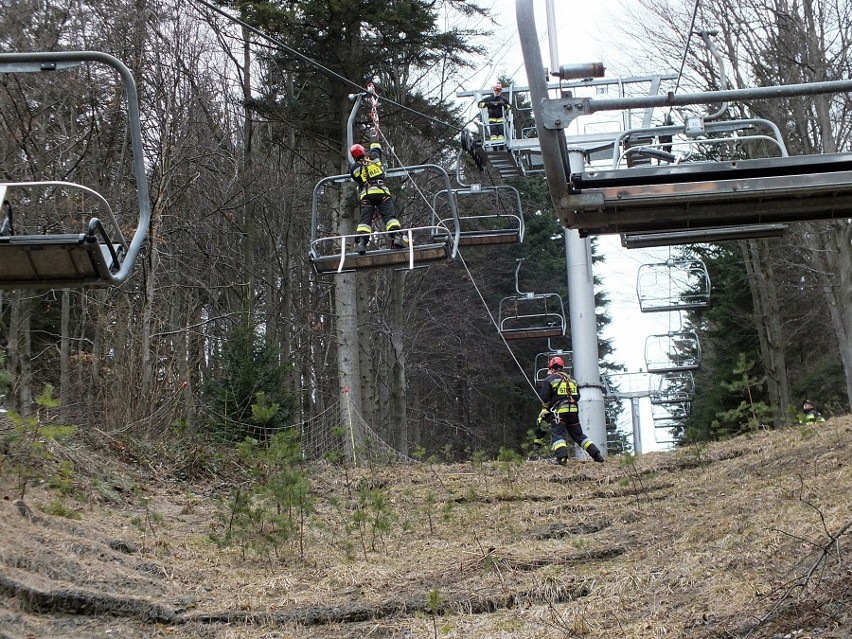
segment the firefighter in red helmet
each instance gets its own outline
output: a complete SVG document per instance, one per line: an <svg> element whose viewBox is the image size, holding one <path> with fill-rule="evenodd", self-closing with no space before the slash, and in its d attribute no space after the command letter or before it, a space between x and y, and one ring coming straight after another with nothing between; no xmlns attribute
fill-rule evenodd
<svg viewBox="0 0 852 639"><path fill-rule="evenodd" d="M355 144L350 147L350 154L354 161L350 166L350 175L357 185L360 202L360 217L355 234L363 234L356 241L356 249L361 254L366 252L369 236L372 231L372 220L374 212L378 211L384 225L384 231L392 231L401 229L401 224L397 218L390 192L384 181L385 175L382 159L383 152L377 129L371 129L369 153L361 144ZM399 233L393 233L388 237L392 248L406 248L406 243Z"/></svg>
<svg viewBox="0 0 852 639"><path fill-rule="evenodd" d="M505 140L505 135L504 126L506 113L511 109L510 101L503 94L503 86L498 82L493 88L493 94L482 99L478 104L478 107L487 109L488 120L488 124L486 128L486 140L491 141L501 141Z"/></svg>
<svg viewBox="0 0 852 639"><path fill-rule="evenodd" d="M564 369L564 361L558 356L550 359L548 363L548 376L541 382L539 394L543 406L539 419L549 419L551 426L551 448L558 464L566 464L569 456L569 449L566 440L566 434L597 462L604 462L604 457L594 442L585 435L580 424L578 406L580 395L577 383Z"/></svg>

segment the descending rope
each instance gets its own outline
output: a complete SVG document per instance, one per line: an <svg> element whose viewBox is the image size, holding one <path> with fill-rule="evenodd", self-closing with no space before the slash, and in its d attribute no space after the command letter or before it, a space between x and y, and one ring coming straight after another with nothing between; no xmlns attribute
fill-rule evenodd
<svg viewBox="0 0 852 639"><path fill-rule="evenodd" d="M374 126L377 136L380 131L378 109L378 105L379 99L373 82L370 82L367 86L367 92L371 105L370 116Z"/></svg>
<svg viewBox="0 0 852 639"><path fill-rule="evenodd" d="M674 90L674 94L678 91L683 74L683 72L691 41L697 16L700 0L695 0L695 2L685 45L683 55L681 59L678 75ZM672 114L673 108L669 108L669 114Z"/></svg>
<svg viewBox="0 0 852 639"><path fill-rule="evenodd" d="M536 398L539 398L537 390L525 373L523 368L502 333L500 332L499 327L478 286L459 249L457 254L471 282L485 309L488 316L512 358L520 370L522 375L532 390Z"/></svg>

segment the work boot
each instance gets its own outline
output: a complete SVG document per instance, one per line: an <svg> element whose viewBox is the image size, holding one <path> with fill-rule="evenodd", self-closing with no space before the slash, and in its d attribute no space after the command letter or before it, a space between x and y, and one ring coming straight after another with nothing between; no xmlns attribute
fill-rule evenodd
<svg viewBox="0 0 852 639"><path fill-rule="evenodd" d="M393 249L408 249L408 241L406 237L402 235L398 234L392 234L389 239L390 247Z"/></svg>
<svg viewBox="0 0 852 639"><path fill-rule="evenodd" d="M595 444L592 444L588 447L586 452L590 455L595 462L602 463L606 460L605 459L602 454L598 448Z"/></svg>
<svg viewBox="0 0 852 639"><path fill-rule="evenodd" d="M359 255L363 255L366 253L368 244L368 237L362 237L355 240L355 246L356 250Z"/></svg>

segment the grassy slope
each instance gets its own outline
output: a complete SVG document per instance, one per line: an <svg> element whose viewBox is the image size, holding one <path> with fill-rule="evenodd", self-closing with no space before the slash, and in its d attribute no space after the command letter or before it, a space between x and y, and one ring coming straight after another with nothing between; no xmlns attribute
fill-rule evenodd
<svg viewBox="0 0 852 639"><path fill-rule="evenodd" d="M808 431L793 428L670 453L652 453L628 465L614 458L604 465L574 462L563 468L537 461L514 465L412 465L370 469L317 468L312 475L318 510L309 523L302 560L297 542L287 546L278 558L215 548L207 536L223 526L214 501L230 488L218 482L186 483L95 456L91 451L75 451L77 468L88 467L92 479L86 486L113 499L90 499L79 508L79 521L41 514L55 496L45 490L32 489L25 506L15 502L12 481L5 484L0 516L0 637L274 637L515 638L791 637L852 637L852 571L849 560L852 514L852 417L845 416ZM390 528L362 538L352 517L361 481L386 499ZM146 487L141 494L126 490L134 482Z"/></svg>

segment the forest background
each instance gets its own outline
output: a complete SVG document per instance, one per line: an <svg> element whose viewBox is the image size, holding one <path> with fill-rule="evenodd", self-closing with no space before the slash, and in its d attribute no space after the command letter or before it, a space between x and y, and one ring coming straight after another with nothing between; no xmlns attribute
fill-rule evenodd
<svg viewBox="0 0 852 639"><path fill-rule="evenodd" d="M346 172L346 126L351 94L376 77L383 98L382 129L398 162L409 165L437 162L454 171L464 108L453 98L458 75L484 59L490 45L487 11L475 3L403 0L394 2L220 2L252 28L239 26L199 3L5 2L0 42L3 51L98 50L112 54L131 67L139 88L154 216L147 246L134 278L115 290L4 291L0 300L7 408L26 417L46 386L57 391L56 419L134 446L146 440L170 451L172 441L264 439L282 427L298 425L307 456L351 455L369 442L379 442L392 455L437 455L449 460L524 446L538 406L528 379L541 344L522 344L507 350L489 316L515 289L517 259L524 258L521 289L566 295L563 239L541 178L519 179L527 228L523 245L463 252L463 258L406 273L387 271L319 277L308 260L312 189L321 178ZM690 319L700 337L704 356L683 441L715 439L794 420L798 399L814 395L826 414L848 412L852 394L852 229L844 222L793 225L783 238L694 247L688 254L703 258L713 281L713 305ZM635 49L633 75L645 70L678 72L682 90L718 89L716 66L708 52L690 46L692 24L720 25L722 50L737 88L849 77L850 13L848 3L643 2L633 4L622 39ZM48 76L4 75L0 81L0 169L4 181L72 179L110 195L128 228L136 222L122 90L114 78L83 68ZM743 105L741 114L773 119L782 128L791 154L850 150L850 99L842 95ZM22 228L34 233L73 221L81 214L74 202L34 193L31 201L16 203ZM392 184L405 226L426 222L431 212L418 191L437 188L416 178L417 189ZM356 201L346 192L336 204L338 232L351 231ZM603 369L618 370L607 341L599 342ZM598 290L599 327L607 323L607 292ZM611 433L612 443L628 444L624 434ZM483 184L500 179L486 172Z"/></svg>

